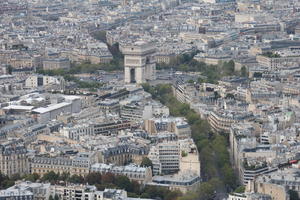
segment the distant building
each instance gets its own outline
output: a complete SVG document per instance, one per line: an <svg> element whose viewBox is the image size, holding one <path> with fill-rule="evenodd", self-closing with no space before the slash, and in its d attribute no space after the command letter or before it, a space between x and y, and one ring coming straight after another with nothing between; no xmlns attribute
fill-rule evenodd
<svg viewBox="0 0 300 200"><path fill-rule="evenodd" d="M81 111L81 98L76 96L64 96L65 101L59 103L51 104L46 107L40 107L32 110L32 112L33 118L37 119L40 123L44 123L51 120L56 119L60 114L73 113L77 113Z"/></svg>
<svg viewBox="0 0 300 200"><path fill-rule="evenodd" d="M137 163L141 163L143 157L147 156L149 151L148 147L143 146L141 145L137 145L119 144L118 146L110 147L100 150L100 162L102 163L119 165L120 166L125 165L131 162Z"/></svg>
<svg viewBox="0 0 300 200"><path fill-rule="evenodd" d="M213 130L219 132L225 132L229 133L232 124L240 122L244 122L249 121L254 119L254 117L253 113L249 112L241 111L237 110L220 109L212 111L211 110L209 117L208 116L208 121L210 124Z"/></svg>
<svg viewBox="0 0 300 200"><path fill-rule="evenodd" d="M70 67L70 60L65 58L55 58L51 59L47 59L43 61L43 69L46 70L64 69L69 69Z"/></svg>
<svg viewBox="0 0 300 200"><path fill-rule="evenodd" d="M62 89L64 89L65 85L65 79L64 81L63 77L44 76L42 75L30 75L25 81L25 87L30 88L34 88L42 86L46 86L57 85Z"/></svg>
<svg viewBox="0 0 300 200"><path fill-rule="evenodd" d="M226 200L272 200L271 196L269 195L258 193L230 193L228 199Z"/></svg>
<svg viewBox="0 0 300 200"><path fill-rule="evenodd" d="M118 200L147 200L145 199L135 198L131 198L127 197L127 193L125 190L113 189L106 189L103 191L98 191L96 187L95 186L87 185L70 185L64 186L54 185L51 189L51 194L53 197L56 195L60 198L58 199L67 200Z"/></svg>
<svg viewBox="0 0 300 200"><path fill-rule="evenodd" d="M166 131L174 133L177 135L178 139L185 139L190 137L191 135L191 129L185 118L178 117L174 118L170 117L166 118L162 117L163 118L153 118L144 121L144 127L146 131L153 135L159 135L160 132L162 132Z"/></svg>
<svg viewBox="0 0 300 200"><path fill-rule="evenodd" d="M126 190L114 189L106 189L102 191L97 190L96 186L88 185L77 185L73 184L67 185L61 186L63 185L53 185L41 183L20 182L15 185L9 188L4 190L0 190L0 200L48 200L50 196L53 198L56 196L61 200L149 200L151 199L132 198L128 197Z"/></svg>
<svg viewBox="0 0 300 200"><path fill-rule="evenodd" d="M178 142L163 142L165 143L160 143L155 146L151 148L148 156L151 161L152 161L153 165L153 174L157 175L162 174L170 174L178 172L180 169L180 147Z"/></svg>
<svg viewBox="0 0 300 200"><path fill-rule="evenodd" d="M74 174L84 176L88 174L90 169L91 165L97 162L98 160L97 155L99 154L95 153L80 153L73 158L69 157L59 157L35 156L31 161L31 172L39 174L41 176L51 171L53 171L56 173L61 173L65 172L70 173L70 176Z"/></svg>
<svg viewBox="0 0 300 200"><path fill-rule="evenodd" d="M5 190L1 190L0 193L0 200L21 200L19 199L26 200L34 200L32 192L27 190L21 190L20 188L16 187L14 188L9 188Z"/></svg>
<svg viewBox="0 0 300 200"><path fill-rule="evenodd" d="M251 192L256 192L265 194L269 195L275 200L284 200L289 199L288 191L292 190L293 191L299 194L300 194L300 183L299 168L299 164L295 164L295 166L291 168L280 169L280 170L264 175L258 177L249 184L247 189Z"/></svg>
<svg viewBox="0 0 300 200"><path fill-rule="evenodd" d="M178 190L182 192L183 193L185 193L189 191L197 191L197 190L199 187L201 179L197 174L189 173L181 173L173 175L155 176L153 177L153 181L147 185L159 186L162 187L166 187L171 190Z"/></svg>
<svg viewBox="0 0 300 200"><path fill-rule="evenodd" d="M204 0L204 2L211 3L233 3L237 1L233 0Z"/></svg>
<svg viewBox="0 0 300 200"><path fill-rule="evenodd" d="M117 112L117 114L120 110L120 105L118 100L114 99L106 99L98 103L98 105L102 111L107 112Z"/></svg>
<svg viewBox="0 0 300 200"><path fill-rule="evenodd" d="M91 165L91 172L99 172L102 174L108 173L112 173L116 175L120 175L127 176L130 180L137 181L141 184L144 184L151 181L152 179L152 175L151 168L149 167L142 167L133 165L121 166L117 166L110 164L98 163Z"/></svg>
<svg viewBox="0 0 300 200"><path fill-rule="evenodd" d="M32 200L30 199L37 200L47 200L49 199L50 191L50 187L51 187L50 183L34 183L27 181L25 182L16 182L15 185L5 190L1 190L0 193L0 199L3 200L11 199L16 200Z"/></svg>
<svg viewBox="0 0 300 200"><path fill-rule="evenodd" d="M0 147L0 170L4 175L11 176L15 174L25 175L29 172L28 169L28 163L27 152L26 148L22 142L18 140L12 140L14 141L9 141L1 144Z"/></svg>

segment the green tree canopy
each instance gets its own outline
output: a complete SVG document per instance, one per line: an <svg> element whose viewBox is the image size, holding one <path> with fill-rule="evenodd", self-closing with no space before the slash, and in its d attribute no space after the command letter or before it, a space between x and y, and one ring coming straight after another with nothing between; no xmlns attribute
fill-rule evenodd
<svg viewBox="0 0 300 200"><path fill-rule="evenodd" d="M151 167L151 170L153 166L152 161L147 157L145 157L142 159L141 166L146 167Z"/></svg>

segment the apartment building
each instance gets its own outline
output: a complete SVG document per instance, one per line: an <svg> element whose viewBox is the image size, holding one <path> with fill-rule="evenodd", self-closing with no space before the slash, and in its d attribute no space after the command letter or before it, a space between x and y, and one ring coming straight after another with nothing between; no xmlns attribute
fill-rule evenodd
<svg viewBox="0 0 300 200"><path fill-rule="evenodd" d="M180 169L180 146L178 142L162 142L164 143L160 143L155 146L151 147L148 157L152 161L153 165L153 174L157 175L162 174L170 174L178 172Z"/></svg>
<svg viewBox="0 0 300 200"><path fill-rule="evenodd" d="M193 173L188 172L186 173L181 173L172 175L156 176L153 177L153 182L148 184L149 185L155 186L166 187L171 190L178 190L182 192L183 193L191 192L195 191L199 188L201 179L197 174L193 174Z"/></svg>
<svg viewBox="0 0 300 200"><path fill-rule="evenodd" d="M126 120L111 120L111 121L99 123L96 123L92 125L93 127L93 133L97 135L98 134L105 135L109 135L114 134L121 130L130 129L132 125L132 124L130 121Z"/></svg>
<svg viewBox="0 0 300 200"><path fill-rule="evenodd" d="M70 156L62 157L56 157L36 156L31 159L31 173L36 173L42 176L47 173L51 171L58 173L68 172L71 175L75 174L78 175L84 176L88 174L90 169L91 165L97 162L98 160L97 153L95 152L93 153L80 153L74 157L68 157Z"/></svg>
<svg viewBox="0 0 300 200"><path fill-rule="evenodd" d="M122 144L122 143L117 146L109 147L108 147L104 149L100 149L100 160L98 160L102 163L111 164L109 163L121 166L125 165L131 162L137 163L141 163L143 156L144 158L147 154L148 156L149 149L147 146L128 144Z"/></svg>
<svg viewBox="0 0 300 200"><path fill-rule="evenodd" d="M35 183L27 181L26 182L18 181L16 181L14 186L8 188L0 191L0 199L3 200L11 199L14 200L48 200L50 195L50 190L51 184L49 183Z"/></svg>
<svg viewBox="0 0 300 200"><path fill-rule="evenodd" d="M298 193L299 196L299 178L298 174L299 170L298 169L290 168L292 169L279 170L279 171L257 177L255 180L251 181L247 188L248 193L249 192L255 192L265 194L270 196L274 200L286 200L290 199L289 192L287 191L292 190Z"/></svg>
<svg viewBox="0 0 300 200"><path fill-rule="evenodd" d="M96 163L91 166L91 172L98 172L102 174L108 173L112 173L118 176L119 175L127 176L130 180L139 182L141 184L145 184L151 181L152 179L152 172L150 167L142 167L134 165L120 166L116 166L112 164Z"/></svg>
<svg viewBox="0 0 300 200"><path fill-rule="evenodd" d="M52 85L59 85L62 90L64 89L65 85L65 80L61 77L44 76L40 75L30 75L25 81L25 87L28 88L33 88L45 86L46 87Z"/></svg>
<svg viewBox="0 0 300 200"><path fill-rule="evenodd" d="M43 69L46 70L64 69L69 69L70 67L70 60L65 58L54 58L50 59L47 59L43 61Z"/></svg>
<svg viewBox="0 0 300 200"><path fill-rule="evenodd" d="M196 100L199 96L200 94L200 90L196 88L193 84L175 84L177 85L172 85L172 89L173 93L177 100L181 102L181 103L185 103L190 104Z"/></svg>
<svg viewBox="0 0 300 200"><path fill-rule="evenodd" d="M119 113L120 111L120 105L118 100L114 99L106 99L104 100L99 102L98 105L103 112L114 112Z"/></svg>
<svg viewBox="0 0 300 200"><path fill-rule="evenodd" d="M218 132L225 132L229 133L230 131L231 125L235 123L242 122L250 121L250 120L254 119L254 115L250 112L240 111L237 110L237 111L221 109L217 109L210 112L210 114L208 117L208 121L210 124L213 130L217 131Z"/></svg>
<svg viewBox="0 0 300 200"><path fill-rule="evenodd" d="M157 63L161 63L170 64L170 62L173 61L171 60L175 58L175 54L173 53L162 52L158 52L155 56L156 61Z"/></svg>
<svg viewBox="0 0 300 200"><path fill-rule="evenodd" d="M79 124L74 126L68 127L63 127L60 131L60 133L65 137L74 140L80 140L80 136L93 135L94 135L94 127L89 124Z"/></svg>
<svg viewBox="0 0 300 200"><path fill-rule="evenodd" d="M92 64L105 64L110 63L113 58L112 54L110 52L106 46L102 48L84 49L79 49L65 50L61 52L61 55L69 59L73 62L89 62Z"/></svg>
<svg viewBox="0 0 300 200"><path fill-rule="evenodd" d="M21 140L11 140L13 141L8 141L0 144L0 167L1 173L5 174L3 175L11 176L15 174L26 175L29 171L29 167L27 154L27 150L24 144Z"/></svg>
<svg viewBox="0 0 300 200"><path fill-rule="evenodd" d="M263 66L265 66L269 68L269 70L274 71L275 71L285 68L283 67L295 66L295 64L300 62L300 56L281 56L279 55L275 57L270 57L263 55L257 55L256 58L257 62Z"/></svg>
<svg viewBox="0 0 300 200"><path fill-rule="evenodd" d="M106 189L103 191L98 191L96 187L95 186L87 185L67 185L65 186L55 185L51 187L50 194L53 198L56 194L61 200L83 200L81 199L90 200L109 200L118 199L123 200L127 199L127 192L123 190L111 189Z"/></svg>
<svg viewBox="0 0 300 200"><path fill-rule="evenodd" d="M0 192L0 200L21 200L19 199L26 200L34 200L33 193L27 190L21 190L18 188L8 188L10 189L2 190Z"/></svg>
<svg viewBox="0 0 300 200"><path fill-rule="evenodd" d="M144 121L144 129L152 135L159 135L160 132L162 132L166 131L174 133L177 135L178 139L185 139L190 137L191 135L191 129L185 118L177 117L172 117L164 118L166 117L163 117L159 118L153 118Z"/></svg>

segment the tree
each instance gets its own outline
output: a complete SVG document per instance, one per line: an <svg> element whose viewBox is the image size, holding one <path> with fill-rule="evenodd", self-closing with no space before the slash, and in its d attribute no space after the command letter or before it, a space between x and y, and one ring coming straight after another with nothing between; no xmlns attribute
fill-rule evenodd
<svg viewBox="0 0 300 200"><path fill-rule="evenodd" d="M93 172L89 174L85 177L85 182L86 182L91 185L100 184L101 184L101 174L97 172Z"/></svg>
<svg viewBox="0 0 300 200"><path fill-rule="evenodd" d="M7 69L8 74L12 74L13 68L10 64L9 66L8 64Z"/></svg>
<svg viewBox="0 0 300 200"><path fill-rule="evenodd" d="M153 164L151 160L147 157L145 157L142 159L141 166L146 167L151 167L151 170L153 168Z"/></svg>
<svg viewBox="0 0 300 200"><path fill-rule="evenodd" d="M106 31L97 31L99 32L95 32L92 34L94 38L103 42L106 43Z"/></svg>
<svg viewBox="0 0 300 200"><path fill-rule="evenodd" d="M256 78L261 78L262 77L262 73L258 72L254 72L253 77Z"/></svg>
<svg viewBox="0 0 300 200"><path fill-rule="evenodd" d="M10 178L11 180L16 181L21 179L21 177L19 173L15 173L17 174L13 174Z"/></svg>
<svg viewBox="0 0 300 200"><path fill-rule="evenodd" d="M181 156L183 157L185 157L189 154L184 151L181 151Z"/></svg>
<svg viewBox="0 0 300 200"><path fill-rule="evenodd" d="M35 182L40 178L39 174L35 173L31 174L29 174L24 177L25 179L25 180L33 182Z"/></svg>
<svg viewBox="0 0 300 200"><path fill-rule="evenodd" d="M166 194L164 199L167 200L175 200L180 196L182 196L182 193L180 191L177 190L169 192Z"/></svg>
<svg viewBox="0 0 300 200"><path fill-rule="evenodd" d="M126 191L131 192L133 191L132 185L128 177L124 176L118 176L116 177L116 181L115 181L117 186L121 189L125 189Z"/></svg>
<svg viewBox="0 0 300 200"><path fill-rule="evenodd" d="M56 194L55 193L54 200L59 200L59 196Z"/></svg>
<svg viewBox="0 0 300 200"><path fill-rule="evenodd" d="M199 190L199 195L201 199L201 200L203 199L204 200L212 198L212 195L213 197L215 191L213 185L208 182L205 182L201 184Z"/></svg>
<svg viewBox="0 0 300 200"><path fill-rule="evenodd" d="M226 76L227 75L233 75L235 68L235 64L233 60L228 61L230 62L224 62L223 65L223 70Z"/></svg>
<svg viewBox="0 0 300 200"><path fill-rule="evenodd" d="M106 174L102 174L102 178L101 179L102 183L106 184L110 184L115 182L115 178L114 174L110 173L104 173Z"/></svg>
<svg viewBox="0 0 300 200"><path fill-rule="evenodd" d="M214 98L217 99L221 97L217 91L214 91Z"/></svg>
<svg viewBox="0 0 300 200"><path fill-rule="evenodd" d="M68 180L68 181L72 183L79 184L84 183L84 178L81 176L75 174L71 176Z"/></svg>
<svg viewBox="0 0 300 200"><path fill-rule="evenodd" d="M245 191L245 186L241 186L237 187L234 191L236 193L244 193Z"/></svg>
<svg viewBox="0 0 300 200"><path fill-rule="evenodd" d="M142 193L140 197L141 198L146 199L150 199L151 198L149 194L147 193Z"/></svg>
<svg viewBox="0 0 300 200"><path fill-rule="evenodd" d="M54 173L56 172L51 171L45 174L44 175L42 178L43 181L56 182L59 180L59 174Z"/></svg>
<svg viewBox="0 0 300 200"><path fill-rule="evenodd" d="M136 194L140 194L141 187L140 184L136 181L131 181L132 187L133 188L132 192Z"/></svg>
<svg viewBox="0 0 300 200"><path fill-rule="evenodd" d="M241 76L244 77L248 77L248 74L246 66L242 66L241 71Z"/></svg>
<svg viewBox="0 0 300 200"><path fill-rule="evenodd" d="M224 181L227 187L231 188L232 189L236 187L236 179L234 171L230 165L229 165L227 161L226 164L223 166L222 171L222 172L224 176Z"/></svg>
<svg viewBox="0 0 300 200"><path fill-rule="evenodd" d="M60 175L59 180L63 181L67 181L69 179L70 175L70 173L66 172L64 172Z"/></svg>
<svg viewBox="0 0 300 200"><path fill-rule="evenodd" d="M289 190L288 192L290 196L290 200L299 200L299 197L297 192L293 190Z"/></svg>
<svg viewBox="0 0 300 200"><path fill-rule="evenodd" d="M200 198L199 194L196 192L189 192L187 193L182 196L177 199L179 200L199 200Z"/></svg>
<svg viewBox="0 0 300 200"><path fill-rule="evenodd" d="M225 98L228 99L226 98L233 99L235 98L233 94L231 93L227 93Z"/></svg>
<svg viewBox="0 0 300 200"><path fill-rule="evenodd" d="M187 83L193 84L194 82L195 81L191 79L187 81L189 82Z"/></svg>

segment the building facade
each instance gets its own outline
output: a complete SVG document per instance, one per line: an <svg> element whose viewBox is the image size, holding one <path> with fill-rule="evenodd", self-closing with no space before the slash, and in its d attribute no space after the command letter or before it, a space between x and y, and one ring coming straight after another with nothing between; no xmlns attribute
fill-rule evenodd
<svg viewBox="0 0 300 200"><path fill-rule="evenodd" d="M108 173L112 173L116 175L121 175L126 176L131 180L139 182L140 184L144 184L150 182L152 179L152 172L150 167L142 167L133 165L121 166L116 166L111 164L97 163L96 163L91 166L91 172L98 172L102 174Z"/></svg>
<svg viewBox="0 0 300 200"><path fill-rule="evenodd" d="M14 141L9 141L0 145L0 170L4 175L11 176L15 174L17 174L24 175L28 173L28 163L27 152L26 147L25 147L23 142L16 140L12 140Z"/></svg>
<svg viewBox="0 0 300 200"><path fill-rule="evenodd" d="M178 142L163 142L165 143L160 143L155 146L153 146L150 150L148 157L152 161L153 165L153 174L157 175L160 174L170 174L178 172L180 168L180 147Z"/></svg>

